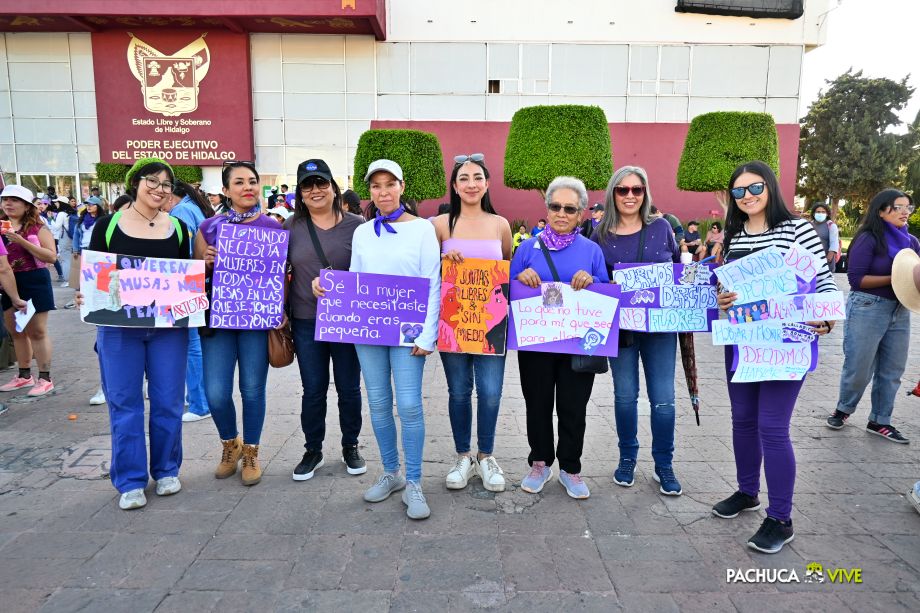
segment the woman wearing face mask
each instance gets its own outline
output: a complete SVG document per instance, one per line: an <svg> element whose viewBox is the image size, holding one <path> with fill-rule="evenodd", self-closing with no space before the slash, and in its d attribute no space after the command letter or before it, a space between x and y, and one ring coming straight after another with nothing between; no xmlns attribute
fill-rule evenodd
<svg viewBox="0 0 920 613"><path fill-rule="evenodd" d="M447 380L449 396L449 413L457 457L455 464L446 477L447 489L464 489L472 476L479 475L486 490L498 492L505 490L504 474L493 455L495 432L502 392L505 361L505 355L476 355L441 351L440 355ZM449 213L435 218L434 224L444 260L460 263L467 257L493 260L510 260L512 239L509 222L496 214L489 197L489 173L482 154L456 156L451 176ZM475 459L471 456L472 396L474 381L477 395L477 438L478 452Z"/></svg>
<svg viewBox="0 0 920 613"><path fill-rule="evenodd" d="M855 411L870 380L872 381L871 407L866 430L893 442L905 444L909 442L891 423L894 402L907 361L911 330L909 310L898 302L891 284L891 273L894 257L901 249L910 249L920 254L919 240L908 232L908 218L915 209L911 197L897 189L887 189L880 192L871 200L849 248L847 274L851 289L847 300L843 347L844 358L837 409L825 420L829 428L840 430Z"/></svg>
<svg viewBox="0 0 920 613"><path fill-rule="evenodd" d="M830 210L829 206L823 203L817 203L812 207L811 212L813 221L812 225L821 240L831 272L833 272L840 251L839 230L836 224L830 218Z"/></svg>

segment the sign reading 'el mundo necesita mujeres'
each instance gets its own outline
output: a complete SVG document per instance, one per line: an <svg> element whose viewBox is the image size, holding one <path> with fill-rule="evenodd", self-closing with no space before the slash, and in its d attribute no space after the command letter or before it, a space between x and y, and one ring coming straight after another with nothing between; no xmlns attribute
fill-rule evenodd
<svg viewBox="0 0 920 613"><path fill-rule="evenodd" d="M210 32L145 30L136 32L115 31L92 34L97 113L101 162L130 163L144 157L155 156L177 164L212 166L228 159L253 159L252 110L248 35L218 31Z"/></svg>

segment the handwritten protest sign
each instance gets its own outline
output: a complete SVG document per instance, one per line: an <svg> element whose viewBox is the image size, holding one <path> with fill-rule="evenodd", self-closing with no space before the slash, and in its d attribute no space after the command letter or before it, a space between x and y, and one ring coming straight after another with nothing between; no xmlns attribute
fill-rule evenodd
<svg viewBox="0 0 920 613"><path fill-rule="evenodd" d="M260 330L276 328L283 321L284 279L289 235L287 231L245 224L232 224L226 223L219 228L212 284L210 327L222 329L247 329Z"/></svg>
<svg viewBox="0 0 920 613"><path fill-rule="evenodd" d="M205 270L203 261L140 257L83 250L80 267L80 290L84 297L84 302L80 309L81 318L85 323L121 327L198 327L205 325L204 314L209 305L205 290Z"/></svg>
<svg viewBox="0 0 920 613"><path fill-rule="evenodd" d="M415 341L422 332L428 308L429 279L423 278L332 270L325 269L320 272L320 284L325 290L325 296L318 300L315 340L332 342L390 346L413 346Z"/></svg>
<svg viewBox="0 0 920 613"><path fill-rule="evenodd" d="M712 334L713 344L717 346L728 345L769 346L792 342L796 343L813 342L817 336L812 327L801 323L772 320L763 321L746 325L737 325L731 324L726 320L719 320L712 323Z"/></svg>
<svg viewBox="0 0 920 613"><path fill-rule="evenodd" d="M708 264L674 264L669 262L650 265L624 263L616 264L611 278L621 287L621 301L619 313L619 329L653 332L684 332L709 331L712 322L718 319L715 282L716 278Z"/></svg>
<svg viewBox="0 0 920 613"><path fill-rule="evenodd" d="M438 351L478 354L504 355L506 347L509 289L509 261L466 258L461 264L444 259L442 263L441 304L438 334Z"/></svg>
<svg viewBox="0 0 920 613"><path fill-rule="evenodd" d="M620 289L617 285L594 283L584 290L574 291L568 284L556 283L543 283L540 288L530 288L516 281L511 281L511 327L509 333L508 345L510 349L558 353L617 356L619 331L617 310L620 300Z"/></svg>
<svg viewBox="0 0 920 613"><path fill-rule="evenodd" d="M770 380L801 380L807 372L814 369L817 364L817 341L810 343L783 343L773 346L754 346L740 345L737 350L733 366L734 370L731 382L752 382Z"/></svg>

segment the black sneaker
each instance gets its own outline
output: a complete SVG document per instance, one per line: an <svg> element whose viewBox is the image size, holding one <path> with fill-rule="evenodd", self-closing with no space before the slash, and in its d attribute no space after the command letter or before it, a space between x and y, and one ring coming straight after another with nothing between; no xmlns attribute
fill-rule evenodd
<svg viewBox="0 0 920 613"><path fill-rule="evenodd" d="M871 433L875 434L893 442L901 444L908 444L910 440L901 435L900 432L892 425L884 425L869 421L866 427L866 430Z"/></svg>
<svg viewBox="0 0 920 613"><path fill-rule="evenodd" d="M342 449L343 456L343 460L346 465L348 473L352 475L358 475L366 473L367 469L366 462L360 454L358 450L357 446L347 446Z"/></svg>
<svg viewBox="0 0 920 613"><path fill-rule="evenodd" d="M719 502L712 507L712 513L717 516L724 518L732 518L737 517L742 511L755 511L761 509L761 503L757 497L752 497L739 491L737 491L726 499Z"/></svg>
<svg viewBox="0 0 920 613"><path fill-rule="evenodd" d="M749 547L760 552L769 554L778 553L783 547L787 543L791 542L794 538L794 532L791 520L783 522L767 516L757 533L746 543Z"/></svg>
<svg viewBox="0 0 920 613"><path fill-rule="evenodd" d="M826 420L826 424L829 428L837 430L843 428L847 419L848 419L850 415L839 410L835 410L833 414L829 416Z"/></svg>
<svg viewBox="0 0 920 613"><path fill-rule="evenodd" d="M324 462L322 451L307 450L301 461L294 470L292 476L293 480L298 481L305 481L310 479L314 476L315 470L323 466Z"/></svg>

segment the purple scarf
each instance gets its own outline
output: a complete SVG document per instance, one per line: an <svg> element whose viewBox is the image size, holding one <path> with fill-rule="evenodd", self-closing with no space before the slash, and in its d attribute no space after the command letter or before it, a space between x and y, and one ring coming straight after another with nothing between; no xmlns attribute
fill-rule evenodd
<svg viewBox="0 0 920 613"><path fill-rule="evenodd" d="M379 210L377 210L374 222L374 228L375 232L378 237L381 235L381 226L386 229L388 233L397 234L396 230L388 223L394 221L400 217L405 211L403 204L400 203L399 207L391 213L385 216L381 214Z"/></svg>
<svg viewBox="0 0 920 613"><path fill-rule="evenodd" d="M89 230L95 223L97 218L87 213L86 213L83 219L83 225L85 230Z"/></svg>
<svg viewBox="0 0 920 613"><path fill-rule="evenodd" d="M542 240L549 250L559 251L567 247L572 244L580 233L580 228L576 227L571 233L565 234L558 234L548 224L540 235L540 240Z"/></svg>
<svg viewBox="0 0 920 613"><path fill-rule="evenodd" d="M261 206L257 204L257 205L245 213L239 213L230 207L227 212L228 223L234 224L238 224L257 215L261 212Z"/></svg>
<svg viewBox="0 0 920 613"><path fill-rule="evenodd" d="M899 251L911 247L911 243L910 236L907 225L900 228L886 221L885 224L885 238L889 257L893 260Z"/></svg>

